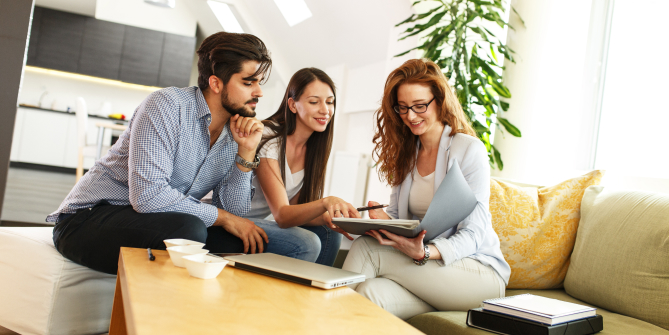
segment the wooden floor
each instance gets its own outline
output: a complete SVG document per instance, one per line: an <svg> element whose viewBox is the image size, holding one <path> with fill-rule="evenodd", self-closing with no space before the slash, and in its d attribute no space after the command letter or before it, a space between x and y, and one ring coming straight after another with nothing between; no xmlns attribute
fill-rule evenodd
<svg viewBox="0 0 669 335"><path fill-rule="evenodd" d="M11 167L8 173L8 177L1 219L5 225L8 222L46 224L45 220L46 216L56 210L74 185L76 179L74 174L67 174L55 172L49 172L30 169L18 168Z"/></svg>

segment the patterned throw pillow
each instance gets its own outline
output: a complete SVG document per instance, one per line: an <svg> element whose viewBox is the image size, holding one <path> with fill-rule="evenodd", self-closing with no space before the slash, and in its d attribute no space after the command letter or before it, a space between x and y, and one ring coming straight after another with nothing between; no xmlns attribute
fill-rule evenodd
<svg viewBox="0 0 669 335"><path fill-rule="evenodd" d="M562 287L575 241L580 215L580 205L585 189L590 186L599 184L603 175L603 171L595 170L585 175L565 181L554 186L544 187L525 187L499 180L491 179L490 211L492 215L492 224L500 239L502 253L512 269L508 289L546 289Z"/></svg>

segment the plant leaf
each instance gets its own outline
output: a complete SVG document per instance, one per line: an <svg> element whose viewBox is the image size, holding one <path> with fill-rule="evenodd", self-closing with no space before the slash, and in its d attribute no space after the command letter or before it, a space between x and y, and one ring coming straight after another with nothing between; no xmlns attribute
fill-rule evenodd
<svg viewBox="0 0 669 335"><path fill-rule="evenodd" d="M492 81L490 77L488 81L495 91L497 93L501 96L505 98L511 98L511 93L508 89L507 87L502 84L497 82L498 81L493 80Z"/></svg>
<svg viewBox="0 0 669 335"><path fill-rule="evenodd" d="M427 12L420 14L413 14L408 18L401 22L395 25L395 27L397 27L404 24L421 20L431 15L438 10L444 7L441 5L439 6L434 8L427 11ZM413 6L419 2L421 1L417 1L412 4L412 6Z"/></svg>
<svg viewBox="0 0 669 335"><path fill-rule="evenodd" d="M495 161L500 171L503 170L503 161L502 161L500 152L493 146L495 145L491 145L491 150L493 154L494 158Z"/></svg>
<svg viewBox="0 0 669 335"><path fill-rule="evenodd" d="M476 135L484 144L488 152L490 166L502 170L504 165L500 153L490 142L493 124L499 126L501 131L520 137L520 130L503 117L499 117L499 113L509 110L509 102L500 100L512 97L509 88L504 85L503 76L504 67L502 63L506 59L514 63L515 52L499 39L495 33L486 27L489 21L503 28L514 29L503 17L506 6L506 0L418 0L413 2L412 7L424 1L438 1L437 5L424 13L411 15L396 26L405 25L409 27L399 36L400 40L415 36L420 36L420 45L397 55L402 56L413 50L421 50L424 58L430 59L437 64L453 86L458 100Z"/></svg>
<svg viewBox="0 0 669 335"><path fill-rule="evenodd" d="M523 25L524 26L525 26L525 22L522 18L520 14L516 11L515 7L511 6L512 11L515 13Z"/></svg>
<svg viewBox="0 0 669 335"><path fill-rule="evenodd" d="M506 118L498 117L497 119L500 124L502 124L505 129L512 135L516 137L522 137L521 131L507 120Z"/></svg>
<svg viewBox="0 0 669 335"><path fill-rule="evenodd" d="M494 50L493 44L490 44L490 51L492 56L495 61L495 62L499 62L499 61L496 54Z"/></svg>

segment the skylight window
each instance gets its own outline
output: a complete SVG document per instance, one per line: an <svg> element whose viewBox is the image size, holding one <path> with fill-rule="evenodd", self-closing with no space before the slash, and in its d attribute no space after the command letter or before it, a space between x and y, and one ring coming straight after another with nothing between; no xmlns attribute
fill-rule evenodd
<svg viewBox="0 0 669 335"><path fill-rule="evenodd" d="M211 1L207 1L208 4L218 20L221 24L226 32L239 33L244 33L244 32L240 24L236 18L228 4L209 0Z"/></svg>
<svg viewBox="0 0 669 335"><path fill-rule="evenodd" d="M291 27L311 17L312 15L304 0L274 0L279 9L289 25Z"/></svg>

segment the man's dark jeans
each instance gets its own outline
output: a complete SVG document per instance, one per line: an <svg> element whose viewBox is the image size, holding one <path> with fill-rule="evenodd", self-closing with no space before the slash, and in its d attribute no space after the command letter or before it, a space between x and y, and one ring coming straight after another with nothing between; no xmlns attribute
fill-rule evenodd
<svg viewBox="0 0 669 335"><path fill-rule="evenodd" d="M130 206L99 205L92 208L79 210L76 214L70 215L59 221L54 228L53 238L56 249L65 257L79 264L95 270L116 275L118 267L118 259L121 247L149 248L165 250L164 239L181 238L207 243L204 248L213 253L232 253L243 252L243 244L241 240L218 226L206 228L202 220L193 215L176 212L154 213L138 213Z"/></svg>

